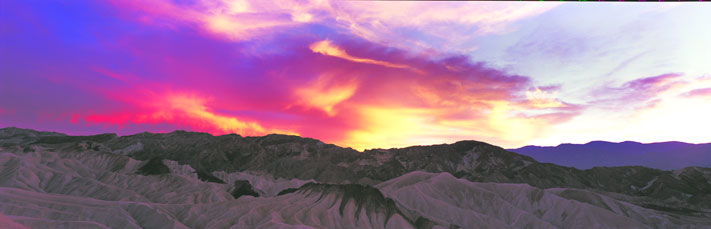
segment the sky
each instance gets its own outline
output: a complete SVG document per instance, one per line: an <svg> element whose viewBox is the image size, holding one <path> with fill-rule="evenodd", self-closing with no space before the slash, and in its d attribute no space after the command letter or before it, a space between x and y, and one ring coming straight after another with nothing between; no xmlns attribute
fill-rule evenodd
<svg viewBox="0 0 711 229"><path fill-rule="evenodd" d="M479 140L509 149L529 145L557 145L563 143L585 143L593 140L654 142L679 141L694 143L711 142L711 24L711 5L702 3L482 2L433 2L294 0L200 0L12 1L0 2L0 127L16 127L83 135L111 132L126 135L144 132L199 131L217 135L235 133L244 136L259 136L273 133L299 135L359 150L450 143L462 140Z"/></svg>

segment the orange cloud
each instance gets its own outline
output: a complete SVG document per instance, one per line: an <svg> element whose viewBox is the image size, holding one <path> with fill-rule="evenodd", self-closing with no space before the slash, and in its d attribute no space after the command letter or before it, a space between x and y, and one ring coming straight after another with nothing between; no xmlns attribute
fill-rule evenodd
<svg viewBox="0 0 711 229"><path fill-rule="evenodd" d="M351 97L355 92L357 88L357 83L350 81L339 82L328 75L322 75L313 82L305 87L297 88L294 91L299 99L301 104L322 110L330 116L332 116L336 114L335 106Z"/></svg>

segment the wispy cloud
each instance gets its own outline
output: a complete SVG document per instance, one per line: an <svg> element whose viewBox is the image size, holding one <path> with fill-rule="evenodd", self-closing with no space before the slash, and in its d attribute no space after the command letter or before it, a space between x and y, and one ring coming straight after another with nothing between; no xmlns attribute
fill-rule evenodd
<svg viewBox="0 0 711 229"><path fill-rule="evenodd" d="M335 106L353 96L358 87L357 83L354 79L343 81L328 75L323 75L314 80L311 84L295 88L294 92L300 101L296 104L301 104L318 109L322 110L330 116L334 116L337 112Z"/></svg>
<svg viewBox="0 0 711 229"><path fill-rule="evenodd" d="M641 109L656 105L661 99L661 95L671 90L677 89L689 83L683 80L680 73L668 73L660 75L642 78L626 82L617 87L611 86L606 86L598 89L592 92L592 96L597 99L590 102L593 106L619 110L634 109Z"/></svg>
<svg viewBox="0 0 711 229"><path fill-rule="evenodd" d="M472 3L463 2L446 4L419 2L386 2L315 0L300 1L294 0L263 1L253 0L198 0L185 3L163 0L146 2L142 1L129 0L113 2L117 5L129 11L136 20L153 25L175 27L189 25L195 25L207 32L223 38L238 40L249 39L276 32L282 29L312 23L318 23L343 29L372 42L397 47L432 51L441 50L444 54L466 49L468 40L474 37L489 34L502 34L515 30L514 22L543 13L559 5L559 3L506 3L502 2ZM460 29L464 27L477 28L470 31ZM434 39L442 41L436 43L428 42ZM403 33L404 29L411 32Z"/></svg>
<svg viewBox="0 0 711 229"><path fill-rule="evenodd" d="M312 43L309 47L313 52L322 54L324 55L336 57L355 62L362 63L381 65L382 66L396 68L403 68L412 69L419 72L419 70L413 68L406 65L399 64L395 64L383 61L365 58L356 57L349 55L346 51L339 47L333 44L328 40L324 40Z"/></svg>
<svg viewBox="0 0 711 229"><path fill-rule="evenodd" d="M547 3L541 4L501 2L451 2L444 4L434 2L378 1L341 1L333 4L337 17L352 33L374 42L400 48L430 52L463 54L477 48L471 46L470 41L479 36L495 34L500 35L516 30L516 22L531 17L541 14L560 5L559 3Z"/></svg>

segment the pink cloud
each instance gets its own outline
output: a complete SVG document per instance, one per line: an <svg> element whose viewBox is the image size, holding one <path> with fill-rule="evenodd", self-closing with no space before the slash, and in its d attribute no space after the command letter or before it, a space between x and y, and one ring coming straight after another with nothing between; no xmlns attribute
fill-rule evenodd
<svg viewBox="0 0 711 229"><path fill-rule="evenodd" d="M682 96L689 98L704 97L711 97L711 88L698 88L700 89L695 89L682 94Z"/></svg>

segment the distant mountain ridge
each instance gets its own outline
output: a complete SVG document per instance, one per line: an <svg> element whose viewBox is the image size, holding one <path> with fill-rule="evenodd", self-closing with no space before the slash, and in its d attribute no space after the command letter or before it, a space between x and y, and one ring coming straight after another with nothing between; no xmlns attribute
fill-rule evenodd
<svg viewBox="0 0 711 229"><path fill-rule="evenodd" d="M666 170L672 170L692 166L711 167L711 143L699 144L694 144L675 141L654 143L643 143L628 141L618 143L602 141L594 141L584 144L561 144L557 146L527 146L515 149L507 149L510 151L529 156L541 162L552 163L565 166L571 166L580 169L589 169L595 167L632 166L641 166Z"/></svg>

